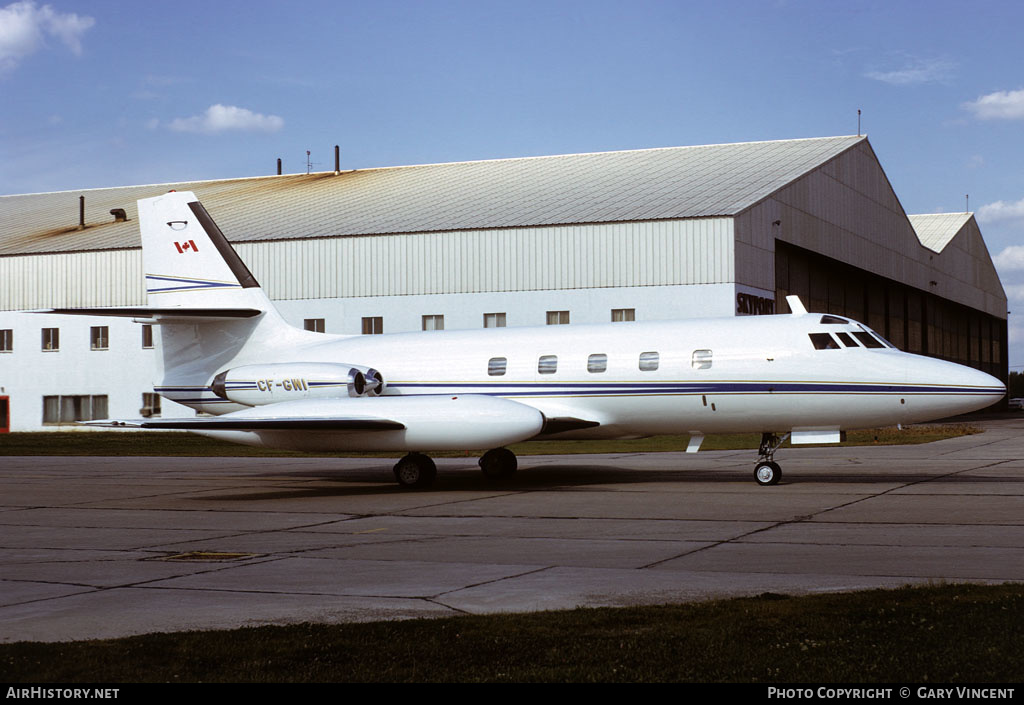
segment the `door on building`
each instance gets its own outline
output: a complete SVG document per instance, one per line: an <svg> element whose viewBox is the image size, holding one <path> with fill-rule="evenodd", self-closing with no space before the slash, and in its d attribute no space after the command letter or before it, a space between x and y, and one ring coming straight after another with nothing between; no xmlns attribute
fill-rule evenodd
<svg viewBox="0 0 1024 705"><path fill-rule="evenodd" d="M5 433L9 432L9 397L5 396L0 396L0 433Z"/></svg>

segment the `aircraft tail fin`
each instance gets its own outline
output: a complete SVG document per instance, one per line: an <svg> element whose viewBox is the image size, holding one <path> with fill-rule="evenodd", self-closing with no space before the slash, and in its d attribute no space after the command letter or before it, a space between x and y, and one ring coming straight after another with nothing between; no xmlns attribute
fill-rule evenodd
<svg viewBox="0 0 1024 705"><path fill-rule="evenodd" d="M212 218L192 192L172 192L160 196L138 201L144 272L148 303L153 307L226 308L256 308L266 311L270 305L254 276L234 250Z"/></svg>

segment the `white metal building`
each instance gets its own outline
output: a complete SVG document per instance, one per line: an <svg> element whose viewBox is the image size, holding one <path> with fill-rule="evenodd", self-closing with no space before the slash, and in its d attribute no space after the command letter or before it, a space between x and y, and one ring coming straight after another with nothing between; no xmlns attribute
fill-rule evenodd
<svg viewBox="0 0 1024 705"><path fill-rule="evenodd" d="M155 354L148 331L128 321L19 313L37 308L144 304L136 201L174 189L194 191L287 319L315 330L349 334L719 316L785 312L784 296L798 293L809 307L862 320L901 347L974 366L1006 379L1006 298L972 213L907 216L865 136L850 136L371 169L0 197L0 426L15 430L66 429L73 418L133 417L141 413L184 414L187 410L152 398L151 376Z"/></svg>

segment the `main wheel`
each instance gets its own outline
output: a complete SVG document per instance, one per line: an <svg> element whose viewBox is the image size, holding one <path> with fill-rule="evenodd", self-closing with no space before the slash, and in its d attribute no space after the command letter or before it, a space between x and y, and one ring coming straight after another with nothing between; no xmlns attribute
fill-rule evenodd
<svg viewBox="0 0 1024 705"><path fill-rule="evenodd" d="M516 472L517 468L517 458L513 452L505 448L497 448L488 451L481 457L478 463L485 476L490 479L498 479L510 476Z"/></svg>
<svg viewBox="0 0 1024 705"><path fill-rule="evenodd" d="M396 479L401 486L409 488L425 488L430 486L436 477L436 466L432 459L422 453L409 453L397 462L393 469Z"/></svg>
<svg viewBox="0 0 1024 705"><path fill-rule="evenodd" d="M756 482L760 485L765 486L778 484L782 475L781 467L777 463L770 461L764 461L758 463L755 468L754 474Z"/></svg>

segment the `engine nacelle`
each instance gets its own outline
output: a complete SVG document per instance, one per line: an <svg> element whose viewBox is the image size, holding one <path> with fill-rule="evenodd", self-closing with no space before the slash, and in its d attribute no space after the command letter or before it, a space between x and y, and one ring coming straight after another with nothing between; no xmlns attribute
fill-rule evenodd
<svg viewBox="0 0 1024 705"><path fill-rule="evenodd" d="M241 366L224 371L215 376L211 386L212 391L221 398L249 406L260 406L273 403L306 399L324 399L380 395L384 391L385 385L383 378L377 370L363 366L338 363L297 362Z"/></svg>

